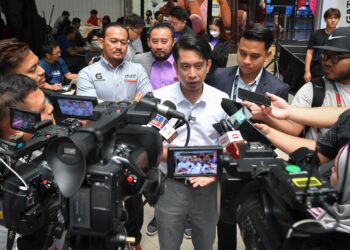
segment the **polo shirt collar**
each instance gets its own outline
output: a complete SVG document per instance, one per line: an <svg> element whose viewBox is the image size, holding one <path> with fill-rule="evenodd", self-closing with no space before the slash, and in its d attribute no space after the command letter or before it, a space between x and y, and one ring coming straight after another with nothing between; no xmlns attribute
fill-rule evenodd
<svg viewBox="0 0 350 250"><path fill-rule="evenodd" d="M117 69L115 68L122 67L125 63L125 59L123 60L121 64L120 64L116 67L115 67L105 59L104 55L102 55L101 60L100 60L102 64L106 67L108 67L112 69Z"/></svg>

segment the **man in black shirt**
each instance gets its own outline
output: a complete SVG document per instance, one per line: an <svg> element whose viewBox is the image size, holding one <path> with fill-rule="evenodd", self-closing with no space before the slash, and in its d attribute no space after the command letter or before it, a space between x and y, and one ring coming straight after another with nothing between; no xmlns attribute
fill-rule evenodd
<svg viewBox="0 0 350 250"><path fill-rule="evenodd" d="M335 8L329 8L324 14L324 19L326 23L326 28L317 30L313 32L308 42L306 55L305 62L305 71L304 78L305 82L310 82L312 78L320 77L324 76L321 64L321 54L319 49L313 48L316 46L321 46L325 44L328 38L333 32L336 28L341 16L339 9Z"/></svg>

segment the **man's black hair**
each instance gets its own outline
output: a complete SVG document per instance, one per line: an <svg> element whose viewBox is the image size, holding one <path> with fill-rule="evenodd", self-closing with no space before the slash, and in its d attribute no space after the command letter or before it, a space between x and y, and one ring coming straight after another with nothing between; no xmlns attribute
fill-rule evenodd
<svg viewBox="0 0 350 250"><path fill-rule="evenodd" d="M54 49L58 47L59 46L57 42L54 41L50 41L46 43L42 46L42 51L44 58L46 55L47 54L52 54Z"/></svg>
<svg viewBox="0 0 350 250"><path fill-rule="evenodd" d="M163 14L159 11L157 11L154 13L154 17L157 18L159 16L157 15Z"/></svg>
<svg viewBox="0 0 350 250"><path fill-rule="evenodd" d="M268 51L274 40L274 36L272 31L265 26L259 23L254 23L246 28L243 32L240 39L243 38L248 39L246 40L251 40L264 42L265 46L265 51Z"/></svg>
<svg viewBox="0 0 350 250"><path fill-rule="evenodd" d="M67 28L65 29L63 34L65 35L63 36L67 36L69 34L77 32L76 31L75 27L71 26L67 26L69 27L65 27Z"/></svg>
<svg viewBox="0 0 350 250"><path fill-rule="evenodd" d="M173 7L170 11L169 14L169 15L178 19L182 21L186 21L188 19L189 15L186 9L183 8L178 6Z"/></svg>
<svg viewBox="0 0 350 250"><path fill-rule="evenodd" d="M12 106L22 106L19 104L23 104L25 99L29 93L38 89L38 85L36 83L33 79L23 75L19 75L9 75L3 78L0 83L0 123L7 117L9 116L9 108Z"/></svg>
<svg viewBox="0 0 350 250"><path fill-rule="evenodd" d="M79 23L80 24L81 23L81 19L77 17L74 17L72 20L72 25L75 25L73 24Z"/></svg>
<svg viewBox="0 0 350 250"><path fill-rule="evenodd" d="M208 42L202 37L200 36L186 35L182 37L175 44L172 52L174 59L176 63L179 58L179 50L181 49L185 50L189 50L197 52L200 56L206 60L210 59L211 52L211 48Z"/></svg>
<svg viewBox="0 0 350 250"><path fill-rule="evenodd" d="M70 16L70 13L68 11L64 10L61 15L62 16Z"/></svg>
<svg viewBox="0 0 350 250"><path fill-rule="evenodd" d="M124 25L117 22L113 22L107 25L106 26L102 33L102 37L104 38L106 34L106 32L109 28L114 27L119 27L125 30L127 33L128 35L128 31L127 29Z"/></svg>
<svg viewBox="0 0 350 250"><path fill-rule="evenodd" d="M124 25L127 27L136 28L141 28L145 27L145 22L141 16L135 14L131 14L131 15L125 17L124 21Z"/></svg>
<svg viewBox="0 0 350 250"><path fill-rule="evenodd" d="M148 33L150 37L151 32L155 29L169 29L171 31L172 39L174 39L175 35L175 31L173 26L168 23L163 22L161 23L157 23L152 26L149 30Z"/></svg>
<svg viewBox="0 0 350 250"><path fill-rule="evenodd" d="M99 38L103 37L101 32L98 30L93 30L89 32L87 37L87 41L91 44L92 39L95 35L96 36Z"/></svg>
<svg viewBox="0 0 350 250"><path fill-rule="evenodd" d="M92 9L90 12L91 16L92 14L97 15L98 13L96 9Z"/></svg>

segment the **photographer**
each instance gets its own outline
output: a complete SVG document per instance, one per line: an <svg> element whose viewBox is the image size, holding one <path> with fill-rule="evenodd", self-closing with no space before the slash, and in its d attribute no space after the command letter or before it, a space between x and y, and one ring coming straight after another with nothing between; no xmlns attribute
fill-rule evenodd
<svg viewBox="0 0 350 250"><path fill-rule="evenodd" d="M155 97L165 100L169 100L177 105L177 110L185 114L186 117L192 116L196 118L190 121L191 134L189 146L199 146L218 145L218 135L212 125L227 117L223 110L218 108L223 97L227 99L228 95L204 83L204 80L211 66L211 61L209 58L211 49L209 44L202 38L190 36L185 36L174 45L173 54L175 61L175 68L177 72L178 82L159 89L154 92ZM188 182L181 180L167 178L164 183L165 189L155 207L155 214L158 228L160 247L161 250L179 250L183 239L183 235L187 214L190 217L192 229L192 240L195 250L212 250L215 239L218 216L218 212L216 204L217 196L217 183L215 177L190 177ZM171 144L171 146L184 146L186 138L186 131L185 127L181 127L177 130L178 136ZM165 176L167 173L167 168L166 164L162 163L159 168ZM167 150L165 149L163 153L163 160L167 160ZM166 143L164 146L169 147Z"/></svg>
<svg viewBox="0 0 350 250"><path fill-rule="evenodd" d="M44 93L38 87L35 81L27 76L19 75L12 75L4 77L0 83L0 138L9 141L10 137L18 133L17 131L11 128L9 110L10 107L16 107L40 113L42 120L52 120L53 118L52 111L53 109L51 105L46 103ZM45 241L46 241L47 225L42 228L32 234L33 235L18 238L17 243L18 249L41 249ZM28 140L33 136L27 133L23 133L23 139ZM5 149L1 148L2 152Z"/></svg>

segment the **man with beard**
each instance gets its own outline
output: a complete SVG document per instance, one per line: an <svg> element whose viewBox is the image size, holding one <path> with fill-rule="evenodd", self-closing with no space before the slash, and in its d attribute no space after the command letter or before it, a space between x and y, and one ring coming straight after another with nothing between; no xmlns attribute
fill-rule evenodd
<svg viewBox="0 0 350 250"><path fill-rule="evenodd" d="M149 79L144 69L141 65L134 63L125 60L126 53L128 48L128 42L129 38L127 29L123 25L116 23L110 23L103 32L103 38L100 38L100 45L103 49L103 54L100 61L86 67L80 71L77 84L77 95L96 97L104 101L133 101L137 93L143 94L153 91L152 90Z"/></svg>
<svg viewBox="0 0 350 250"><path fill-rule="evenodd" d="M173 65L174 59L171 53L173 46L175 42L174 33L174 28L168 23L158 23L149 29L149 33L148 44L151 50L150 52L135 55L133 62L142 64L146 71L150 79L152 86L154 90L168 85L174 83L176 80L176 73L175 69Z"/></svg>
<svg viewBox="0 0 350 250"><path fill-rule="evenodd" d="M350 27L342 27L335 30L333 34L327 39L325 46L316 47L323 51L321 54L322 62L322 66L324 73L323 82L324 80L324 91L325 95L323 101L322 106L327 106L344 107L350 105L350 41ZM286 120L277 120L270 116L266 116L261 120L266 124L282 132L292 135L297 136L301 133L305 126L299 123ZM312 107L312 103L314 98L314 89L311 82L308 82L297 92L292 102L291 106L296 107ZM307 132L305 136L306 138L315 140L326 133L329 130L325 128L315 128L311 127Z"/></svg>

